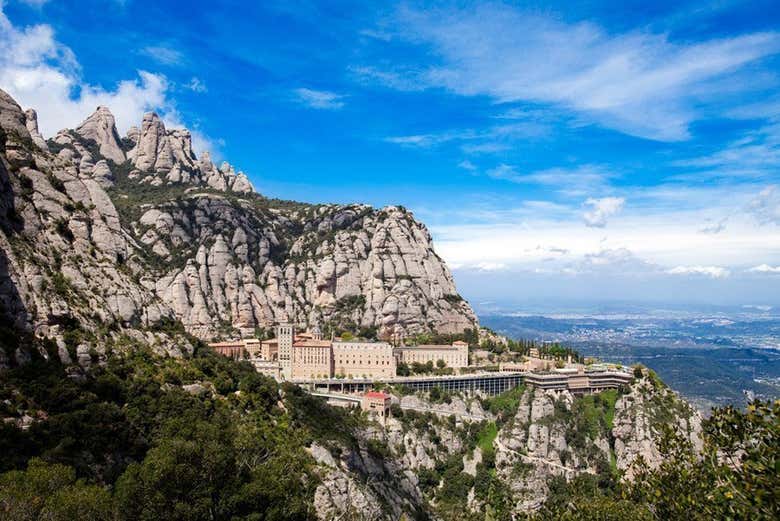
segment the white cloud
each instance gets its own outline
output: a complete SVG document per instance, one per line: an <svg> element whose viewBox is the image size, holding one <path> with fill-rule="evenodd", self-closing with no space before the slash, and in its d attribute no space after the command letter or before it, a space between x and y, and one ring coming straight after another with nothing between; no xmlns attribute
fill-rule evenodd
<svg viewBox="0 0 780 521"><path fill-rule="evenodd" d="M194 92L199 93L204 93L208 91L207 87L203 81L196 77L193 77L187 85L186 83L186 88Z"/></svg>
<svg viewBox="0 0 780 521"><path fill-rule="evenodd" d="M442 134L426 134L399 136L396 136L384 138L384 141L390 143L408 147L423 148L428 148L459 138L452 134L440 133Z"/></svg>
<svg viewBox="0 0 780 521"><path fill-rule="evenodd" d="M469 171L474 171L478 168L471 161L467 160L462 160L458 165L458 167Z"/></svg>
<svg viewBox="0 0 780 521"><path fill-rule="evenodd" d="M618 197L606 197L598 199L590 198L585 201L585 206L590 206L590 210L583 213L583 218L585 222L586 226L602 228L607 225L607 219L619 213L624 208L625 199Z"/></svg>
<svg viewBox="0 0 780 521"><path fill-rule="evenodd" d="M526 141L530 139L543 138L550 134L550 127L546 124L535 122L518 122L510 124L494 125L482 130L466 129L460 129L424 134L386 137L384 141L410 147L429 148L452 142L461 142L461 148L464 153L473 155L482 154L491 154L508 150L512 148L512 143L519 139Z"/></svg>
<svg viewBox="0 0 780 521"><path fill-rule="evenodd" d="M31 7L38 8L40 8L44 5L50 1L48 0L19 0L21 4L22 3ZM0 7L2 7L1 4Z"/></svg>
<svg viewBox="0 0 780 521"><path fill-rule="evenodd" d="M152 59L161 64L166 65L173 66L182 64L185 59L184 55L179 51L170 47L162 45L158 45L154 46L147 46L141 49L140 53Z"/></svg>
<svg viewBox="0 0 780 521"><path fill-rule="evenodd" d="M760 264L762 265L755 266L747 270L749 272L757 273L780 274L780 266L771 266L767 264Z"/></svg>
<svg viewBox="0 0 780 521"><path fill-rule="evenodd" d="M165 76L145 71L138 71L138 78L119 81L113 91L87 83L81 78L79 65L72 51L66 46L56 40L53 29L48 25L43 24L19 28L15 27L0 9L0 85L25 108L31 107L37 109L41 132L49 138L62 128L74 128L100 105L108 106L114 114L120 133L124 133L130 126L139 124L145 111L155 110L166 116L176 114L175 105L168 95L169 85Z"/></svg>
<svg viewBox="0 0 780 521"><path fill-rule="evenodd" d="M297 101L311 108L320 109L335 110L341 108L346 104L342 101L346 96L327 91L322 91L305 88L296 88L293 92Z"/></svg>
<svg viewBox="0 0 780 521"><path fill-rule="evenodd" d="M456 200L444 214L426 216L438 252L446 261L466 265L488 262L507 264L509 270L532 270L536 268L558 270L562 267L582 268L577 261L588 258L590 267L598 263L597 257L586 257L602 250L628 250L641 259L656 266L655 274L670 277L665 270L680 266L720 266L742 276L746 268L764 263L773 266L780 266L780 226L757 226L755 220L743 212L733 212L734 208L744 208L757 191L754 187L723 186L665 187L649 190L642 189L624 190L621 194L632 203L624 208L619 219L608 219L608 228L587 227L580 224L582 217L579 205L562 205L558 202L517 200L501 194L487 200ZM706 234L699 231L707 216L729 214L728 226L718 234ZM554 263L547 250L562 246L570 251Z"/></svg>
<svg viewBox="0 0 780 521"><path fill-rule="evenodd" d="M780 191L777 185L770 185L762 190L757 196L750 201L747 210L762 224L775 224L780 225Z"/></svg>
<svg viewBox="0 0 780 521"><path fill-rule="evenodd" d="M725 217L717 221L707 220L706 224L698 230L700 233L709 234L716 234L720 233L725 230L728 217Z"/></svg>
<svg viewBox="0 0 780 521"><path fill-rule="evenodd" d="M699 275L717 279L725 278L730 275L730 271L726 268L715 266L678 266L667 270L667 273L674 275Z"/></svg>
<svg viewBox="0 0 780 521"><path fill-rule="evenodd" d="M580 197L596 190L608 190L608 180L615 176L599 165L581 165L569 168L562 168L558 167L533 171L529 173L520 173L515 166L502 163L486 171L486 175L492 178L508 181L519 184L532 184L554 188L557 192L570 197ZM603 205L614 204L617 198L605 198ZM592 200L595 204L599 200L591 199L585 203L590 205Z"/></svg>
<svg viewBox="0 0 780 521"><path fill-rule="evenodd" d="M425 87L443 87L461 95L487 95L501 102L527 101L552 104L570 110L610 128L641 137L667 141L682 140L689 137L688 125L697 119L703 108L724 96L714 84L728 77L739 93L753 89L756 62L780 51L780 32L765 32L693 43L675 43L667 35L641 30L612 35L593 23L584 22L567 24L553 18L526 13L511 6L490 3L460 8L400 9L396 18L398 35L409 42L430 46L432 56L441 59L437 66L388 68L363 67L355 68L362 77L402 90L413 90Z"/></svg>
<svg viewBox="0 0 780 521"><path fill-rule="evenodd" d="M509 267L506 264L494 262L479 262L463 264L455 262L449 263L449 267L454 270L478 272L491 272L504 271Z"/></svg>
<svg viewBox="0 0 780 521"><path fill-rule="evenodd" d="M412 92L424 90L427 86L419 78L420 72L413 69L393 71L389 71L370 66L353 66L348 69L351 74L361 83L378 83L387 87L395 90Z"/></svg>

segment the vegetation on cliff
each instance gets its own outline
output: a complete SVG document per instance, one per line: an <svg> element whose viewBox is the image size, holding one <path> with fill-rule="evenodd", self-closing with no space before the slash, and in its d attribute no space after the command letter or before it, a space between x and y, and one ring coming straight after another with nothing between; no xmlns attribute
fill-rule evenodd
<svg viewBox="0 0 780 521"><path fill-rule="evenodd" d="M311 471L313 461L304 448L314 439L336 437L338 425L347 437L353 423L344 411L330 409L294 389L282 394L274 381L257 374L248 364L236 363L200 348L191 359L163 358L139 347L109 357L107 364L77 378L68 378L64 365L40 360L4 373L0 390L4 416L12 418L21 412L37 419L24 430L9 422L0 425L0 469L0 518L15 519L308 519L313 517L313 495L318 476Z"/></svg>

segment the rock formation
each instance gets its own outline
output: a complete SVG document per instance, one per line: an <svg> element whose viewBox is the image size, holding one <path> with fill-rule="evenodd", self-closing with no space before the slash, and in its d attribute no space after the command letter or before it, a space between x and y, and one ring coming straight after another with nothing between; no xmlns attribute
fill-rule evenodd
<svg viewBox="0 0 780 521"><path fill-rule="evenodd" d="M312 205L270 200L255 193L246 176L225 162L218 169L206 153L196 157L188 130L166 130L158 115L146 114L140 127L120 141L109 109L101 106L75 130L63 130L47 143L41 143L34 111L25 112L5 93L0 90L0 169L2 193L0 283L3 316L28 331L59 338L70 323L93 333L102 328L150 328L164 319L180 320L188 331L206 339L269 326L281 320L293 320L299 324L328 323L387 334L429 331L458 332L477 323L470 306L458 296L450 271L433 250L430 234L410 213L396 206L377 210L367 206Z"/></svg>
<svg viewBox="0 0 780 521"><path fill-rule="evenodd" d="M117 164L123 163L125 159L125 155L120 145L120 140L116 130L114 117L107 107L101 106L78 127L75 131L78 135L85 139L94 141L99 146L99 154Z"/></svg>

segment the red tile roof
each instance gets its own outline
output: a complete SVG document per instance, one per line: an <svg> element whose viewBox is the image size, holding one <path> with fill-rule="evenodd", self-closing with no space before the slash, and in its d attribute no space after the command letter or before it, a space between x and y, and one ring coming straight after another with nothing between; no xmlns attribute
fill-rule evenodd
<svg viewBox="0 0 780 521"><path fill-rule="evenodd" d="M368 398L372 398L381 399L385 400L390 398L390 395L380 391L368 391L364 396Z"/></svg>

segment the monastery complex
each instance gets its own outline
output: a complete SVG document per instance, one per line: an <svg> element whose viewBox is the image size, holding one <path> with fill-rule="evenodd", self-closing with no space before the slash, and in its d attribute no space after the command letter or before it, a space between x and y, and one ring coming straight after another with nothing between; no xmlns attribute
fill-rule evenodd
<svg viewBox="0 0 780 521"><path fill-rule="evenodd" d="M457 341L449 345L427 345L394 347L386 342L324 340L318 327L309 332L297 333L292 325L283 324L276 327L276 338L264 340L254 338L209 344L217 353L237 359L248 359L259 372L280 380L296 380L327 379L336 377L353 378L394 378L399 364L428 363L443 364L456 370L469 366L468 346L467 342Z"/></svg>

